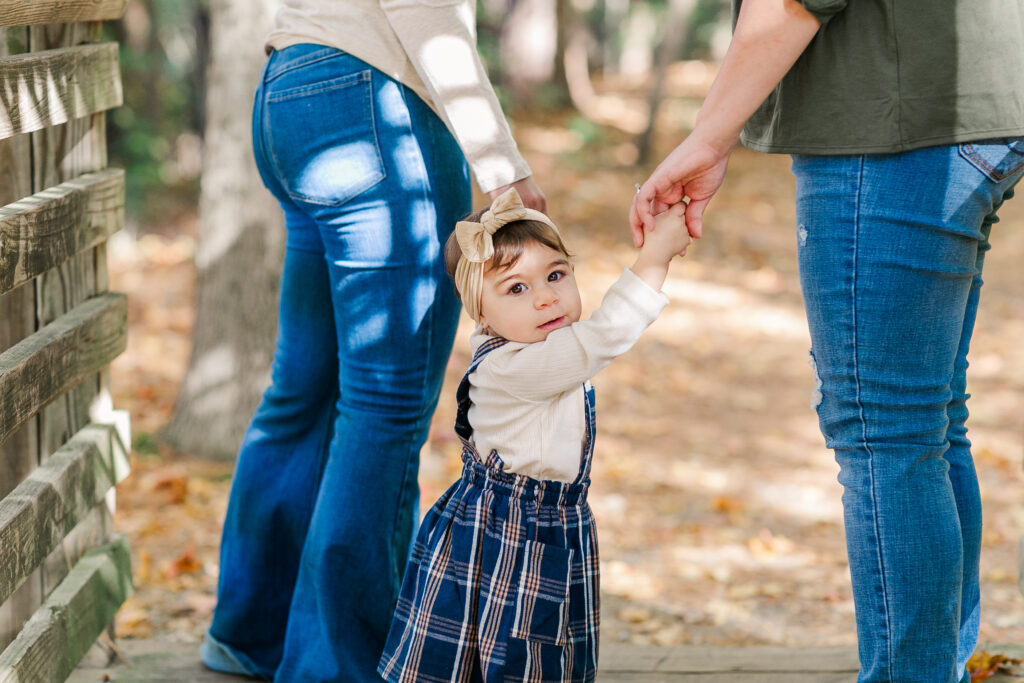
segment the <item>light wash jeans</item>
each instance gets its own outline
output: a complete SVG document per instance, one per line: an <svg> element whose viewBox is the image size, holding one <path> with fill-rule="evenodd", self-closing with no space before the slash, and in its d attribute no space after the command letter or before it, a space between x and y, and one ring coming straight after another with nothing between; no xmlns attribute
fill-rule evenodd
<svg viewBox="0 0 1024 683"><path fill-rule="evenodd" d="M202 656L210 667L284 681L380 681L375 668L388 631L418 513L418 458L439 394L460 310L443 263L442 246L457 220L471 210L468 167L453 137L435 114L408 89L347 53L317 45L296 45L271 54L255 99L253 133L256 161L265 183L284 208L287 246L281 287L280 318L271 382L253 418L238 457L222 539L218 602Z"/></svg>
<svg viewBox="0 0 1024 683"><path fill-rule="evenodd" d="M1024 172L1024 138L935 147L889 155L792 157L796 177L799 266L812 342L812 356L821 384L821 400L817 407L821 429L840 466L847 543L855 605L862 683L954 683L968 680L964 667L976 644L979 621L979 556L981 541L981 506L977 479L966 433L966 359L979 299L983 261L996 212Z"/></svg>

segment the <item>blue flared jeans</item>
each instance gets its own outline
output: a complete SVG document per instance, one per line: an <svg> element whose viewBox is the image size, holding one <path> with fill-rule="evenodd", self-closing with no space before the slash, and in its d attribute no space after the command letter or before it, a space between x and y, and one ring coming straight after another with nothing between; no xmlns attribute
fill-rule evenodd
<svg viewBox="0 0 1024 683"><path fill-rule="evenodd" d="M418 514L418 458L438 398L460 308L443 264L443 245L455 222L471 210L468 166L453 137L435 113L410 90L346 52L305 43L271 53L255 98L252 141L261 178L283 207L288 237L281 285L280 318L270 384L250 424L239 453L222 537L218 599L209 635L226 656L252 675L283 681L380 681L375 669L389 628Z"/></svg>
<svg viewBox="0 0 1024 683"><path fill-rule="evenodd" d="M861 666L860 683L954 683L967 680L965 665L977 642L979 619L979 556L981 541L981 501L965 423L967 356L982 284L982 268L997 210L1024 173L1024 139L990 140L883 155L792 157L796 179L799 267L820 393L817 409L821 429L839 464Z"/></svg>

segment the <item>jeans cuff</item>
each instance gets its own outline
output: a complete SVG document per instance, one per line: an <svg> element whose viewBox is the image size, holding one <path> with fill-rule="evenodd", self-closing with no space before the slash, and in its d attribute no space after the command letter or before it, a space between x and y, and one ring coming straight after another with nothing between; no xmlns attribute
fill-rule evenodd
<svg viewBox="0 0 1024 683"><path fill-rule="evenodd" d="M259 678L259 675L244 664L239 656L234 653L229 647L218 641L207 631L200 648L200 657L204 665L209 669L223 673Z"/></svg>

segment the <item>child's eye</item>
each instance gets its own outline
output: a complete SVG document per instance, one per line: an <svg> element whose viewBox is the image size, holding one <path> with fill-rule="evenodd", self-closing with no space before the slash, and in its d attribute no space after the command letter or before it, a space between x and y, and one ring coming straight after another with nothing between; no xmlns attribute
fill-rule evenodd
<svg viewBox="0 0 1024 683"><path fill-rule="evenodd" d="M509 288L508 292L511 294L519 294L525 291L525 286L521 283L516 283Z"/></svg>
<svg viewBox="0 0 1024 683"><path fill-rule="evenodd" d="M548 281L552 282L557 281L565 277L565 272L560 270L556 270L549 274Z"/></svg>

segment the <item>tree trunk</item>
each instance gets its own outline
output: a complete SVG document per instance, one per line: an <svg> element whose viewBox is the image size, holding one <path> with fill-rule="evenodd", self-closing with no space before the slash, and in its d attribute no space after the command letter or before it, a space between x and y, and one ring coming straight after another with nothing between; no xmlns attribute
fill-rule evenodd
<svg viewBox="0 0 1024 683"><path fill-rule="evenodd" d="M657 122L657 113L663 98L663 91L667 68L673 59L677 59L685 43L685 39L689 32L689 23L697 4L697 0L669 0L668 12L665 20L662 40L658 49L654 80L648 96L648 112L647 127L637 140L638 156L637 165L647 165L653 150L653 138Z"/></svg>
<svg viewBox="0 0 1024 683"><path fill-rule="evenodd" d="M199 217L199 240L196 255L197 277L197 307L191 358L170 423L161 437L176 450L206 457L227 459L235 456L246 427L268 382L277 320L277 299L284 240L281 209L261 182L253 160L250 135L251 101L264 63L263 40L270 27L276 5L270 0L215 0L210 3L210 52L207 76L206 119Z"/></svg>
<svg viewBox="0 0 1024 683"><path fill-rule="evenodd" d="M569 101L564 72L557 59L564 50L565 34L565 22L571 9L568 0L514 0L511 4L511 9L502 27L501 40L501 61L505 68L505 79L512 92L517 107L525 109L541 100L548 106L558 106Z"/></svg>

